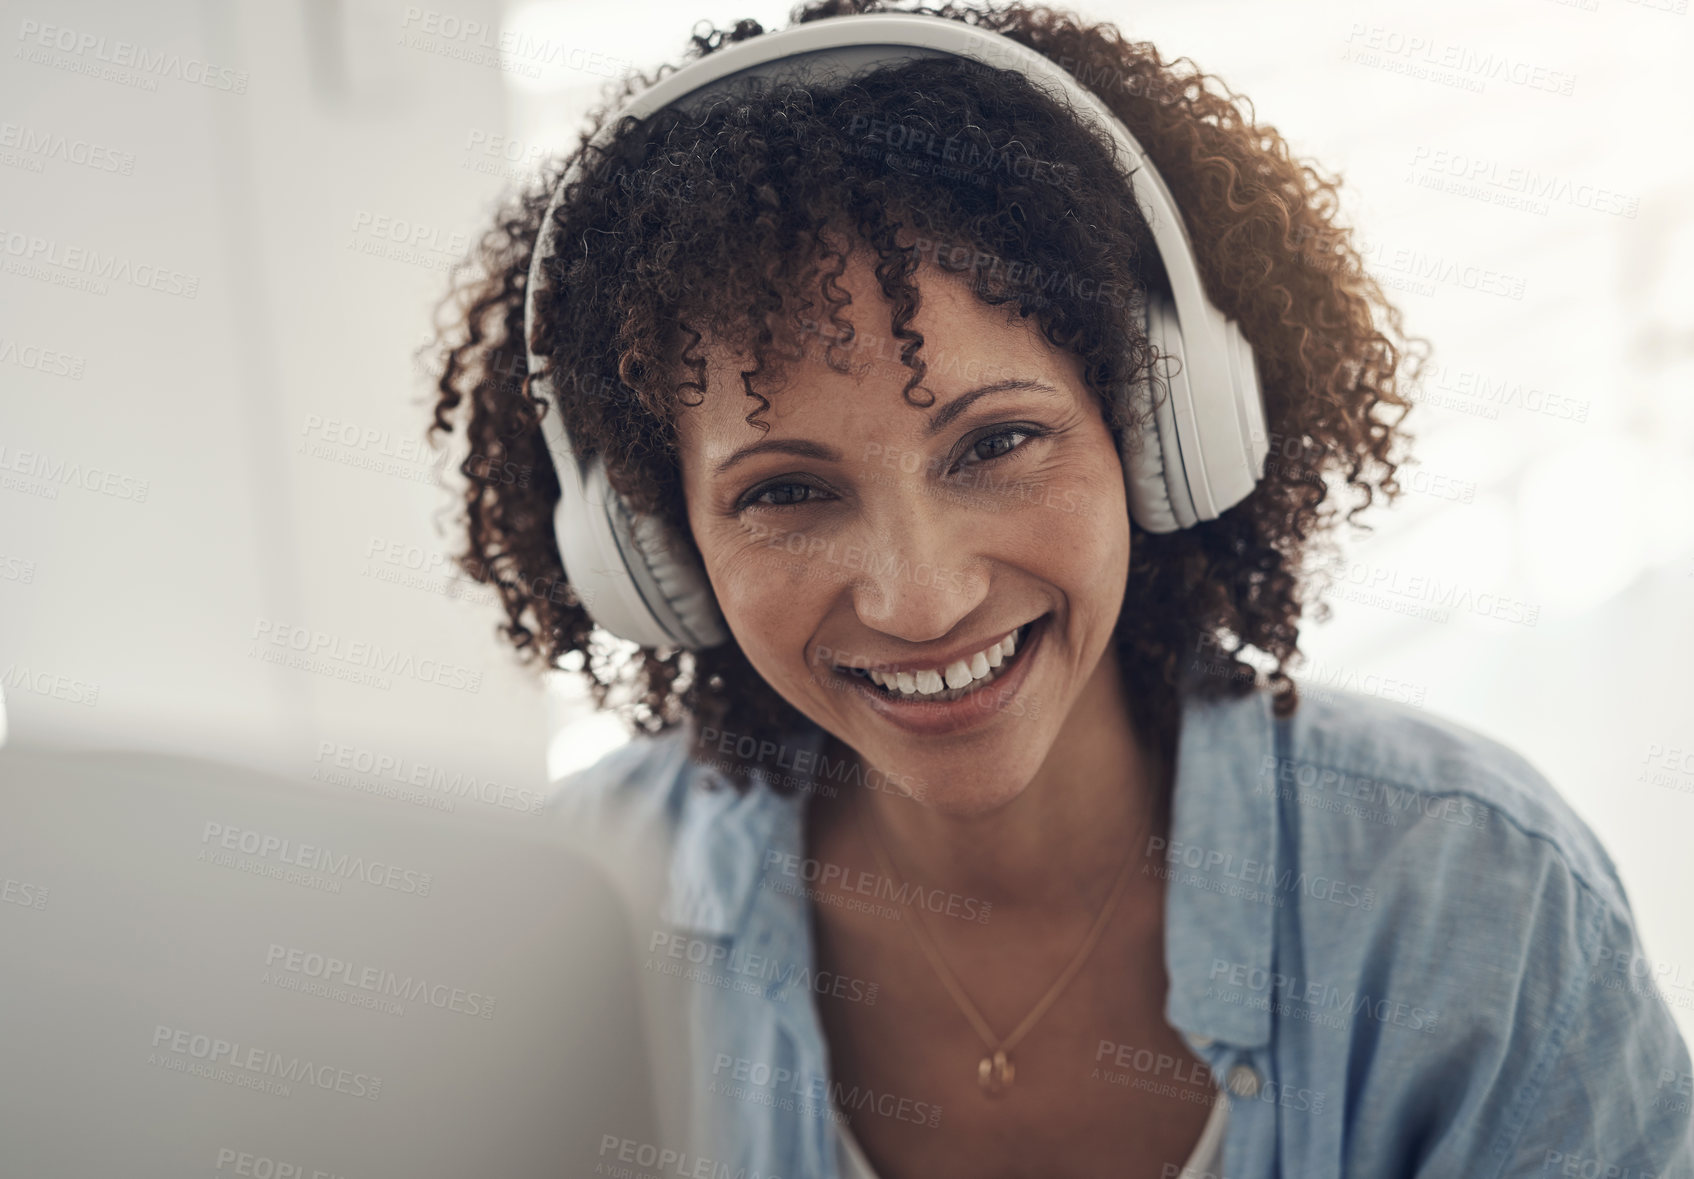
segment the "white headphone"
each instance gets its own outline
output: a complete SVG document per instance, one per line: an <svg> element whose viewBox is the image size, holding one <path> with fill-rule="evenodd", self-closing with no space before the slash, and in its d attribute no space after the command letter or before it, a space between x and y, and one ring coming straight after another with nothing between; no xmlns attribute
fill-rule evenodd
<svg viewBox="0 0 1694 1179"><path fill-rule="evenodd" d="M1148 296L1146 333L1159 355L1178 362L1159 376L1169 392L1152 409L1156 445L1135 447L1125 430L1123 458L1130 515L1144 530L1163 534L1215 518L1247 496L1261 478L1268 444L1263 402L1252 349L1240 331L1205 296L1191 243L1170 192L1141 147L1105 105L1057 64L1008 37L945 18L906 13L877 13L828 18L732 44L682 68L631 99L592 141L603 148L625 115L643 119L685 99L704 97L735 76L778 75L821 84L844 81L877 67L927 57L954 56L1020 72L1080 119L1110 134L1125 174L1147 183L1134 185L1171 286L1172 298ZM562 421L554 383L544 374L545 360L533 351L535 295L554 249L554 211L579 169L573 165L554 191L534 250L526 288L524 327L532 391L550 402L541 425L561 483L554 527L565 573L594 622L616 636L650 648L708 649L730 638L704 569L661 519L632 513L610 485L600 456L580 466ZM1140 419L1152 401L1151 381L1143 381L1126 396Z"/></svg>

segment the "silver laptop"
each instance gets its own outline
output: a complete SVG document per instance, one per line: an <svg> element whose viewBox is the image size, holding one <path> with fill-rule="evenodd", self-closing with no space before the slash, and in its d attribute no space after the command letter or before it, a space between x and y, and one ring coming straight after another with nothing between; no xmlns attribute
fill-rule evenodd
<svg viewBox="0 0 1694 1179"><path fill-rule="evenodd" d="M616 888L549 818L452 815L221 764L155 755L0 750L0 1174L31 1179L74 1177L317 1179L592 1175L631 1143L655 1142L653 1079L636 979L637 953Z"/></svg>

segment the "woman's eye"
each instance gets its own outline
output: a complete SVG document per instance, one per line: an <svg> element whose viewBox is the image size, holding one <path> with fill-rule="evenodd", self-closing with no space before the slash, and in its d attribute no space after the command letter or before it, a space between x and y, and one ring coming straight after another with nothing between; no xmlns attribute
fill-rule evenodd
<svg viewBox="0 0 1694 1179"><path fill-rule="evenodd" d="M756 507L789 508L803 506L808 503L809 499L796 498L794 493L816 493L818 489L809 484L789 482L767 484L751 493L742 501L741 508ZM777 498L773 501L768 501L764 498L773 495Z"/></svg>
<svg viewBox="0 0 1694 1179"><path fill-rule="evenodd" d="M1015 436L1026 438L1036 437L1045 432L1031 427L1008 427L982 437L971 444L967 451L967 455L974 455L984 462L992 461L1021 448L1023 443L1012 444L1009 440Z"/></svg>
<svg viewBox="0 0 1694 1179"><path fill-rule="evenodd" d="M820 502L828 494L812 484L788 481L768 483L749 492L736 505L737 512L752 509L795 509ZM974 457L976 462L960 461L959 466L971 466L995 461L1024 448L1024 440L1046 435L1050 431L1036 426L1012 426L996 430L975 440L967 449L966 458Z"/></svg>

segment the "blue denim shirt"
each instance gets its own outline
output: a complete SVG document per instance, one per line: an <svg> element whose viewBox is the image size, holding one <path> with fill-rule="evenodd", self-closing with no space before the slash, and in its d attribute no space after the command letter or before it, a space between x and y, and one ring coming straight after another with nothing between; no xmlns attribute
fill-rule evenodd
<svg viewBox="0 0 1694 1179"><path fill-rule="evenodd" d="M1264 689L1234 700L1183 703L1169 840L1153 842L1142 869L1166 876L1167 1020L1192 1046L1230 1102L1221 1179L1562 1176L1607 1179L1694 1177L1690 1058L1638 940L1627 897L1607 852L1537 770L1501 744L1419 710L1344 691L1304 698L1293 717L1277 721ZM718 1175L837 1178L828 1052L814 998L844 985L814 972L810 901L774 866L802 852L805 792L781 797L764 782L811 762L823 737L816 729L758 751L761 786L745 794L703 787L721 771L686 760L684 730L636 740L562 783L552 808L607 849L622 835L660 835L669 849L662 915L706 964L689 992L694 1101L689 1146ZM1101 1082L1148 1087L1173 1068L1193 1067L1123 1045L1079 1045L1079 1059ZM891 1116L934 1118L917 1098Z"/></svg>

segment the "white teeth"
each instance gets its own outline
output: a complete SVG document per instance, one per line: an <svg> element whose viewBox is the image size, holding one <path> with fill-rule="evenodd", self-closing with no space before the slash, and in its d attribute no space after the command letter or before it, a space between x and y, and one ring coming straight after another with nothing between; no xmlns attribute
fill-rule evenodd
<svg viewBox="0 0 1694 1179"><path fill-rule="evenodd" d="M1018 632L1014 631L1001 641L965 660L957 660L942 670L903 671L892 673L870 670L866 673L873 682L888 691L910 696L934 695L966 688L975 681L986 678L1016 653Z"/></svg>

